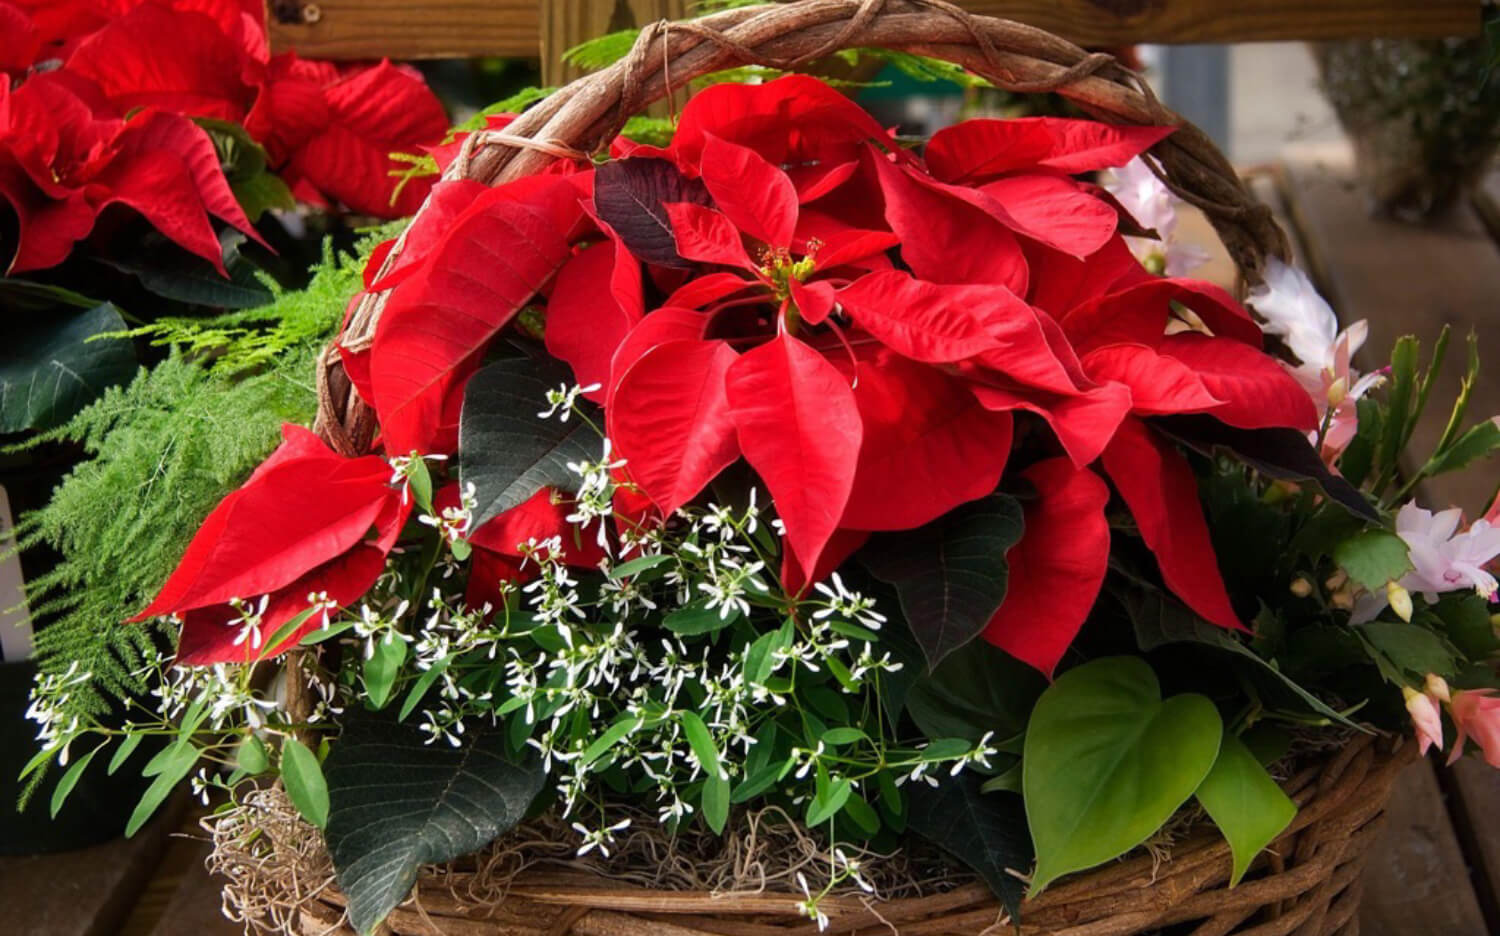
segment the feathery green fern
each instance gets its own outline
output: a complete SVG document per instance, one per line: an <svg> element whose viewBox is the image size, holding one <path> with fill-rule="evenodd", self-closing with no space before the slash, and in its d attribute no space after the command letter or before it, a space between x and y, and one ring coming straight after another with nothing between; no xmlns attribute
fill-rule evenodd
<svg viewBox="0 0 1500 936"><path fill-rule="evenodd" d="M41 673L63 673L74 661L93 678L67 701L81 720L104 714L111 700L146 691L135 671L154 642L165 638L156 628L120 624L147 603L167 577L207 513L275 447L282 422L308 423L316 411L313 359L338 325L347 299L359 289L363 257L379 238L366 240L359 260L325 253L325 261L306 291L278 293L272 305L210 319L161 321L152 332L154 339L175 346L170 356L152 369L142 369L128 386L113 388L65 425L32 441L67 440L81 443L89 457L64 478L47 506L28 515L19 526L22 549L45 542L63 555L57 567L28 584L34 614L45 623L36 636Z"/></svg>

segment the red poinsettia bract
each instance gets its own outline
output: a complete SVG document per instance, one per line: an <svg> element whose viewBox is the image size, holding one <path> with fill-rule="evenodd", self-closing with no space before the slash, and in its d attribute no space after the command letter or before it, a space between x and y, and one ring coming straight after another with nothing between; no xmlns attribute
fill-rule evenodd
<svg viewBox="0 0 1500 936"><path fill-rule="evenodd" d="M75 242L89 235L99 214L111 204L121 204L139 213L170 239L222 269L221 250L209 217L215 217L258 239L220 170L215 147L205 132L185 117L146 107L125 119L88 84L64 72L35 75L14 92L0 79L0 199L7 201L18 219L19 241L8 253L10 273L54 266L67 256Z"/></svg>
<svg viewBox="0 0 1500 936"><path fill-rule="evenodd" d="M190 664L242 662L284 651L324 622L325 614L354 602L375 583L410 511L408 499L391 482L391 466L378 455L349 459L337 455L308 430L288 424L282 445L209 515L157 597L132 620L175 614L183 620L177 660ZM274 646L266 646L281 626L306 613L307 620Z"/></svg>

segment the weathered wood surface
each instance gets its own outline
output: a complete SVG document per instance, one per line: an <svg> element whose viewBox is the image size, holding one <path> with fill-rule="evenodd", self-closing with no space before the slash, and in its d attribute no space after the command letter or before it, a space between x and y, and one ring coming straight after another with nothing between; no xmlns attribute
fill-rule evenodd
<svg viewBox="0 0 1500 936"><path fill-rule="evenodd" d="M119 839L86 849L50 855L0 858L0 931L10 936L117 936L161 860L171 831L177 828L183 817L182 800L165 810L131 839Z"/></svg>
<svg viewBox="0 0 1500 936"><path fill-rule="evenodd" d="M597 0L549 0L542 4L540 42L543 82L546 86L557 86L582 76L585 72L562 63L563 53L587 39L626 29L638 28L661 19L677 20L687 16L689 3L685 0L608 0L602 3Z"/></svg>
<svg viewBox="0 0 1500 936"><path fill-rule="evenodd" d="M597 27L576 33L556 31L555 24L577 22L576 11L589 6L588 23L601 20L607 25L658 7L680 16L681 0L267 0L270 37L274 51L294 49L305 56L348 59L389 57L395 59L489 56L554 58L559 49L599 34ZM1143 42L1174 43L1231 42L1385 36L1429 37L1478 34L1478 0L1120 0L963 0L962 5L977 12L1010 18L1048 29L1082 44L1111 46ZM574 36L562 45L552 39L558 35Z"/></svg>
<svg viewBox="0 0 1500 936"><path fill-rule="evenodd" d="M1456 392L1463 359L1462 341L1472 329L1480 334L1481 354L1490 364L1475 387L1469 421L1500 413L1500 384L1495 363L1500 332L1500 249L1470 207L1463 204L1450 219L1426 228L1370 218L1365 197L1354 181L1346 149L1322 148L1290 163L1284 178L1290 219L1314 275L1345 323L1368 318L1372 333L1363 362L1367 368L1385 360L1396 337L1415 333L1428 349L1444 324L1453 326L1455 340L1446 370L1433 395L1434 405L1414 435L1415 451L1424 452L1438 437ZM1465 762L1450 770L1428 762L1412 766L1396 790L1383 843L1373 852L1366 874L1363 933L1385 936L1425 933L1500 933L1500 837L1494 822L1500 811L1500 773L1478 762ZM1492 463L1428 482L1418 494L1429 508L1459 505L1474 516L1494 489L1497 473Z"/></svg>

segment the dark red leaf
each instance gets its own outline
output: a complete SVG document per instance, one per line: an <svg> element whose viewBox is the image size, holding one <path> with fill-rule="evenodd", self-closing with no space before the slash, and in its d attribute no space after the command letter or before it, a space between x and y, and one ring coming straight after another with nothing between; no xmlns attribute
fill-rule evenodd
<svg viewBox="0 0 1500 936"><path fill-rule="evenodd" d="M1210 411L1222 406L1224 401L1212 393L1192 368L1173 358L1158 354L1150 347L1134 344L1116 344L1095 350L1084 355L1083 364L1090 377L1099 381L1114 381L1130 387L1133 412L1139 415L1154 415Z"/></svg>
<svg viewBox="0 0 1500 936"><path fill-rule="evenodd" d="M663 266L686 268L692 266L678 252L666 206L673 203L690 203L707 206L713 203L705 185L700 181L688 178L668 159L636 157L609 162L596 169L594 175L594 209L598 216L609 225L635 256L645 262Z"/></svg>
<svg viewBox="0 0 1500 936"><path fill-rule="evenodd" d="M1077 182L1065 176L1035 173L1027 173L1007 177L985 184L979 191L1003 209L1004 214L996 216L1017 232L1041 243L1077 257L1085 257L1101 249L1114 234L1119 222L1119 216L1112 206L1089 192Z"/></svg>
<svg viewBox="0 0 1500 936"><path fill-rule="evenodd" d="M1185 333L1167 337L1160 347L1162 355L1180 361L1195 372L1209 392L1227 402L1207 412L1218 420L1243 429L1287 427L1309 432L1317 428L1319 420L1317 409L1307 391L1273 358L1261 350L1234 340Z"/></svg>
<svg viewBox="0 0 1500 936"><path fill-rule="evenodd" d="M981 379L973 382L970 390L986 409L1003 412L1018 410L1034 413L1046 421L1074 464L1082 468L1097 459L1131 409L1130 389L1118 383L1108 383L1074 396L1056 395Z"/></svg>
<svg viewBox="0 0 1500 936"><path fill-rule="evenodd" d="M540 542L558 536L562 547L561 558L569 565L584 568L595 568L606 556L594 537L595 529L585 531L565 519L573 511L571 502L551 488L543 488L526 501L497 515L470 533L468 539L472 546L497 555L518 558L523 555L522 547L533 541Z"/></svg>
<svg viewBox="0 0 1500 936"><path fill-rule="evenodd" d="M810 574L803 570L791 549L783 549L781 568L782 586L789 595L800 595L813 585L824 581L868 541L871 535L868 531L840 529L835 531L819 559L818 565Z"/></svg>

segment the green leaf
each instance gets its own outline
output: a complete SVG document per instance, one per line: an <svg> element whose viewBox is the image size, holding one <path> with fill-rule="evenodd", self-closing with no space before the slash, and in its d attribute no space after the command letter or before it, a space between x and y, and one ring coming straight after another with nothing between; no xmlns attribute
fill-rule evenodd
<svg viewBox="0 0 1500 936"><path fill-rule="evenodd" d="M646 555L629 560L614 567L609 571L612 578L619 579L628 578L657 567L673 560L671 554L661 553L662 554Z"/></svg>
<svg viewBox="0 0 1500 936"><path fill-rule="evenodd" d="M881 827L879 815L862 796L851 792L843 807L843 814L849 817L851 821L863 831L871 835L878 833Z"/></svg>
<svg viewBox="0 0 1500 936"><path fill-rule="evenodd" d="M1372 591L1383 589L1388 582L1398 579L1412 568L1407 544L1398 535L1383 529L1369 529L1343 541L1334 548L1333 558L1355 582Z"/></svg>
<svg viewBox="0 0 1500 936"><path fill-rule="evenodd" d="M1500 642L1491 619L1489 603L1481 596L1471 593L1452 593L1443 596L1439 603L1430 609L1431 614L1439 621L1449 641L1469 660L1484 660L1500 649Z"/></svg>
<svg viewBox="0 0 1500 936"><path fill-rule="evenodd" d="M1453 651L1442 638L1431 630L1417 624L1400 621L1375 620L1359 626L1356 631L1394 664L1409 673L1420 677L1431 673L1450 678L1457 669Z"/></svg>
<svg viewBox="0 0 1500 936"><path fill-rule="evenodd" d="M173 744L161 752L166 755L152 783L143 794L127 822L125 833L126 837L131 837L146 823L177 786L191 771L198 761L200 754L199 750L191 745Z"/></svg>
<svg viewBox="0 0 1500 936"><path fill-rule="evenodd" d="M62 776L53 791L50 803L50 815L54 820L58 815L67 797L76 786L85 770L94 757L104 745L100 744L82 757L73 762Z"/></svg>
<svg viewBox="0 0 1500 936"><path fill-rule="evenodd" d="M1005 597L1008 569L1004 554L1021 539L1024 524L1020 504L1008 495L996 494L958 508L920 529L876 537L861 552L861 557L873 576L896 587L908 629L920 645L931 669L943 661L949 654L973 640L991 619Z"/></svg>
<svg viewBox="0 0 1500 936"><path fill-rule="evenodd" d="M1488 419L1469 429L1441 453L1433 457L1423 469L1424 476L1433 476L1464 468L1478 459L1488 457L1500 451L1500 424L1494 419Z"/></svg>
<svg viewBox="0 0 1500 936"><path fill-rule="evenodd" d="M908 824L910 828L944 850L983 878L1014 920L1020 919L1020 907L1024 885L1016 875L1025 873L1031 867L1033 855L1022 797L1007 794L985 796L980 790L981 778L967 771L956 777L942 776L936 789L920 782L909 786Z"/></svg>
<svg viewBox="0 0 1500 936"><path fill-rule="evenodd" d="M1297 812L1296 806L1275 782L1248 747L1235 735L1226 732L1212 769L1196 791L1199 801L1229 842L1233 856L1233 869L1230 886L1237 885L1255 857L1289 825Z"/></svg>
<svg viewBox="0 0 1500 936"><path fill-rule="evenodd" d="M991 778L985 781L981 787L981 792L987 794L1006 792L1018 794L1022 794L1022 762L1018 759L1015 764Z"/></svg>
<svg viewBox="0 0 1500 936"><path fill-rule="evenodd" d="M1416 382L1416 373L1418 365L1419 342L1413 336L1405 336L1397 341L1392 352L1389 386L1386 395L1388 417L1379 452L1379 463L1388 471L1394 468L1409 435L1409 426L1412 420L1412 397Z"/></svg>
<svg viewBox="0 0 1500 936"><path fill-rule="evenodd" d="M1034 897L1060 876L1099 865L1129 851L1152 835L1196 791L1213 766L1221 744L1222 721L1212 701L1198 694L1182 694L1163 701L1158 680L1148 664L1136 656L1097 659L1063 673L1040 697L1028 725L1023 757L1023 783L1026 812L1038 860L1029 895Z"/></svg>
<svg viewBox="0 0 1500 936"><path fill-rule="evenodd" d="M1175 642L1205 644L1235 655L1254 664L1256 670L1291 701L1299 703L1317 715L1351 729L1370 734L1370 729L1357 724L1293 680L1273 662L1265 659L1229 632L1202 619L1177 601L1154 590L1140 592L1131 590L1121 594L1121 598L1133 622L1138 646L1145 653Z"/></svg>
<svg viewBox="0 0 1500 936"><path fill-rule="evenodd" d="M836 747L858 742L868 737L864 731L858 728L849 726L839 726L831 729L823 735L821 741L830 746Z"/></svg>
<svg viewBox="0 0 1500 936"><path fill-rule="evenodd" d="M720 755L707 727L699 716L694 712L685 710L679 713L679 718L690 747L706 774L717 777L725 777L725 772L720 762Z"/></svg>
<svg viewBox="0 0 1500 936"><path fill-rule="evenodd" d="M805 819L805 825L812 828L827 822L845 806L852 792L852 785L849 779L842 777L835 780L827 779L826 774L820 774L817 792L809 804Z"/></svg>
<svg viewBox="0 0 1500 936"><path fill-rule="evenodd" d="M960 653L951 655L931 673L913 684L906 697L907 709L919 728L929 738L960 738L972 744L991 731L999 738L1011 737L1024 731L1034 703L1048 684L1039 672L985 641L977 641Z"/></svg>
<svg viewBox="0 0 1500 936"><path fill-rule="evenodd" d="M299 740L287 736L282 745L281 778L289 798L305 820L320 829L327 827L330 808L330 792L317 756Z"/></svg>
<svg viewBox="0 0 1500 936"><path fill-rule="evenodd" d="M579 769L589 767L622 740L640 728L644 722L640 718L624 715L593 741L580 757Z"/></svg>
<svg viewBox="0 0 1500 936"><path fill-rule="evenodd" d="M429 667L412 685L397 715L398 721L404 721L420 703L430 689L448 668L453 658L445 657ZM518 697L512 697L511 701Z"/></svg>
<svg viewBox="0 0 1500 936"><path fill-rule="evenodd" d="M58 307L71 307L77 309L91 309L101 304L98 300L59 286L0 276L0 307L11 313L54 313Z"/></svg>
<svg viewBox="0 0 1500 936"><path fill-rule="evenodd" d="M546 486L576 492L579 479L566 465L596 458L599 439L589 424L602 425L597 408L581 398L567 423L537 415L547 410L547 391L574 384L571 370L563 363L549 359L514 358L498 361L480 370L467 384L460 418L459 441L460 481L475 484L478 503L472 524L475 528L502 512L520 504Z"/></svg>
<svg viewBox="0 0 1500 936"><path fill-rule="evenodd" d="M5 323L4 354L0 359L0 434L46 429L62 424L111 386L129 382L138 370L132 343L125 338L88 339L125 330L126 324L112 303L104 303L89 310L71 314L51 313L32 316L29 321L13 317Z"/></svg>
<svg viewBox="0 0 1500 936"><path fill-rule="evenodd" d="M402 666L407 656L407 646L405 641L393 636L388 635L376 642L372 655L364 662L363 673L367 699L371 707L377 710L385 707L389 699Z"/></svg>
<svg viewBox="0 0 1500 936"><path fill-rule="evenodd" d="M270 304L276 298L259 277L259 268L238 251L239 238L227 238L223 250L223 263L228 274L227 280L211 263L198 256L181 251L146 248L139 255L131 257L114 257L100 262L135 277L143 288L160 297L187 304L235 310L253 309Z"/></svg>
<svg viewBox="0 0 1500 936"><path fill-rule="evenodd" d="M663 626L681 636L689 636L713 633L723 629L736 621L740 615L739 609L730 605L727 615L721 616L721 607L708 608L708 603L711 599L703 598L694 601L666 615L663 620Z"/></svg>
<svg viewBox="0 0 1500 936"><path fill-rule="evenodd" d="M123 738L107 765L106 773L112 777L141 744L145 736L141 734L130 734Z"/></svg>
<svg viewBox="0 0 1500 936"><path fill-rule="evenodd" d="M231 191L252 223L257 220L267 211L273 209L288 210L295 208L296 200L290 189L281 178L270 172L264 171L246 178L231 181Z"/></svg>
<svg viewBox="0 0 1500 936"><path fill-rule="evenodd" d="M325 764L331 805L325 836L342 891L348 896L350 920L358 933L369 934L410 891L422 863L447 861L477 850L520 821L546 779L536 758L519 759L509 751L503 728L475 722L466 733L464 747L425 743L428 736L418 728L379 717L362 715L346 719L344 733Z"/></svg>
<svg viewBox="0 0 1500 936"><path fill-rule="evenodd" d="M268 749L264 741L256 735L250 733L238 746L236 754L236 762L239 768L251 775L256 775L266 772L270 767L270 758Z"/></svg>
<svg viewBox="0 0 1500 936"><path fill-rule="evenodd" d="M700 801L703 818L715 834L722 834L726 825L731 801L730 786L728 779L721 775L710 775L705 781Z"/></svg>

